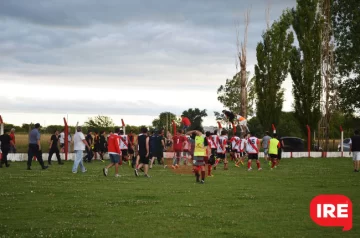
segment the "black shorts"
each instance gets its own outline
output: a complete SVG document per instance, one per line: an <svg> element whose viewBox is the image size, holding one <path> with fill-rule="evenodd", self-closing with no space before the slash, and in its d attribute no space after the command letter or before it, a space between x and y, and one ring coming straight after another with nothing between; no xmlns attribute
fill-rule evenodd
<svg viewBox="0 0 360 238"><path fill-rule="evenodd" d="M216 148L212 148L211 151L211 155L212 155L216 156L217 154L217 149Z"/></svg>
<svg viewBox="0 0 360 238"><path fill-rule="evenodd" d="M131 146L128 150L128 154L134 154L134 151Z"/></svg>
<svg viewBox="0 0 360 238"><path fill-rule="evenodd" d="M231 152L236 153L238 153L238 150L236 149L232 149Z"/></svg>
<svg viewBox="0 0 360 238"><path fill-rule="evenodd" d="M123 149L122 151L121 149L122 156L127 156L128 154L128 150L127 149Z"/></svg>
<svg viewBox="0 0 360 238"><path fill-rule="evenodd" d="M149 164L149 157L146 157L146 155L140 155L140 158L139 163L142 164Z"/></svg>
<svg viewBox="0 0 360 238"><path fill-rule="evenodd" d="M278 155L276 154L269 154L270 158L273 159L277 159L278 157Z"/></svg>
<svg viewBox="0 0 360 238"><path fill-rule="evenodd" d="M254 160L258 160L258 154L257 153L255 154L248 154L248 159Z"/></svg>
<svg viewBox="0 0 360 238"><path fill-rule="evenodd" d="M240 156L240 157L244 157L246 154L244 151L242 152L238 152Z"/></svg>
<svg viewBox="0 0 360 238"><path fill-rule="evenodd" d="M152 152L152 157L155 157L159 160L163 158L163 152L161 151L156 151Z"/></svg>
<svg viewBox="0 0 360 238"><path fill-rule="evenodd" d="M217 158L220 159L225 159L226 157L225 153L217 153Z"/></svg>
<svg viewBox="0 0 360 238"><path fill-rule="evenodd" d="M65 144L64 143L60 143L60 147L63 148L64 148Z"/></svg>

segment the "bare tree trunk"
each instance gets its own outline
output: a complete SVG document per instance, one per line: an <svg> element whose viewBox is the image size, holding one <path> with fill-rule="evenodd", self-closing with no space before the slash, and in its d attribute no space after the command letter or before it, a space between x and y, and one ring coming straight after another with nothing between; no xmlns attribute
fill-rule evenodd
<svg viewBox="0 0 360 238"><path fill-rule="evenodd" d="M246 67L247 59L247 53L246 49L247 45L248 29L250 12L249 8L245 14L245 26L244 41L240 43L239 38L239 34L237 31L237 56L239 61L240 69L240 73L239 77L240 83L240 113L243 117L247 118L247 108L248 104L247 95L247 77L246 73L247 73Z"/></svg>

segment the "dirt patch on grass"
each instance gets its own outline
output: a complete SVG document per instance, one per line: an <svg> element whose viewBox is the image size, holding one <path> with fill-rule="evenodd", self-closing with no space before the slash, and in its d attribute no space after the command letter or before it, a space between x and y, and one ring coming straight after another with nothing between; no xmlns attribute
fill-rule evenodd
<svg viewBox="0 0 360 238"><path fill-rule="evenodd" d="M193 174L193 170L192 172L193 167L192 164L187 165L183 165L183 163L181 163L181 165L176 169L172 169L172 167L171 167L173 162L172 159L168 159L167 158L166 163L168 167L168 169L172 170L174 173L179 174Z"/></svg>

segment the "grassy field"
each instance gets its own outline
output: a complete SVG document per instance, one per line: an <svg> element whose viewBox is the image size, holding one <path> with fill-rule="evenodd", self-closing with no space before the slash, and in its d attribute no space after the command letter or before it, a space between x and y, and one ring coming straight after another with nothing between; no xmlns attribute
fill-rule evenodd
<svg viewBox="0 0 360 238"><path fill-rule="evenodd" d="M157 166L150 171L153 178L135 177L131 168L124 166L120 169L121 178L115 178L113 169L107 178L102 175L103 163L97 161L86 165L88 173L71 174L72 162L66 162L64 166L55 165L45 171L40 170L38 163L33 163L33 171L27 171L25 162L13 162L10 168L0 170L1 189L0 196L0 237L198 237L360 237L360 174L352 172L351 159L286 159L275 171L270 171L267 165L263 165L264 170L247 172L244 167L237 169L231 164L230 170L226 171L219 169L215 171L215 177L207 178L204 185L195 183L193 175L176 174L170 169L163 169ZM344 194L353 200L353 229L348 232L342 232L341 228L326 228L317 226L309 217L309 204L312 198L320 194Z"/></svg>
<svg viewBox="0 0 360 238"><path fill-rule="evenodd" d="M27 153L28 147L28 134L16 134L16 145L17 153ZM50 142L51 134L41 134L41 144L43 152L48 152ZM73 148L73 146L70 147Z"/></svg>

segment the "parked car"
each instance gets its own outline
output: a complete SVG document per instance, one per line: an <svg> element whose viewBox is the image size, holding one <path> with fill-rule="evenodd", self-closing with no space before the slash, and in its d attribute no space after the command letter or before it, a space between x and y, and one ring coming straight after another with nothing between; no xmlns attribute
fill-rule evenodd
<svg viewBox="0 0 360 238"><path fill-rule="evenodd" d="M350 143L350 138L345 138L343 141L343 151L350 151L350 146L349 141ZM338 151L341 151L341 144L338 144Z"/></svg>
<svg viewBox="0 0 360 238"><path fill-rule="evenodd" d="M305 146L304 140L300 138L294 137L281 137L281 140L283 140L284 144L282 151L287 152L301 152L306 151Z"/></svg>

